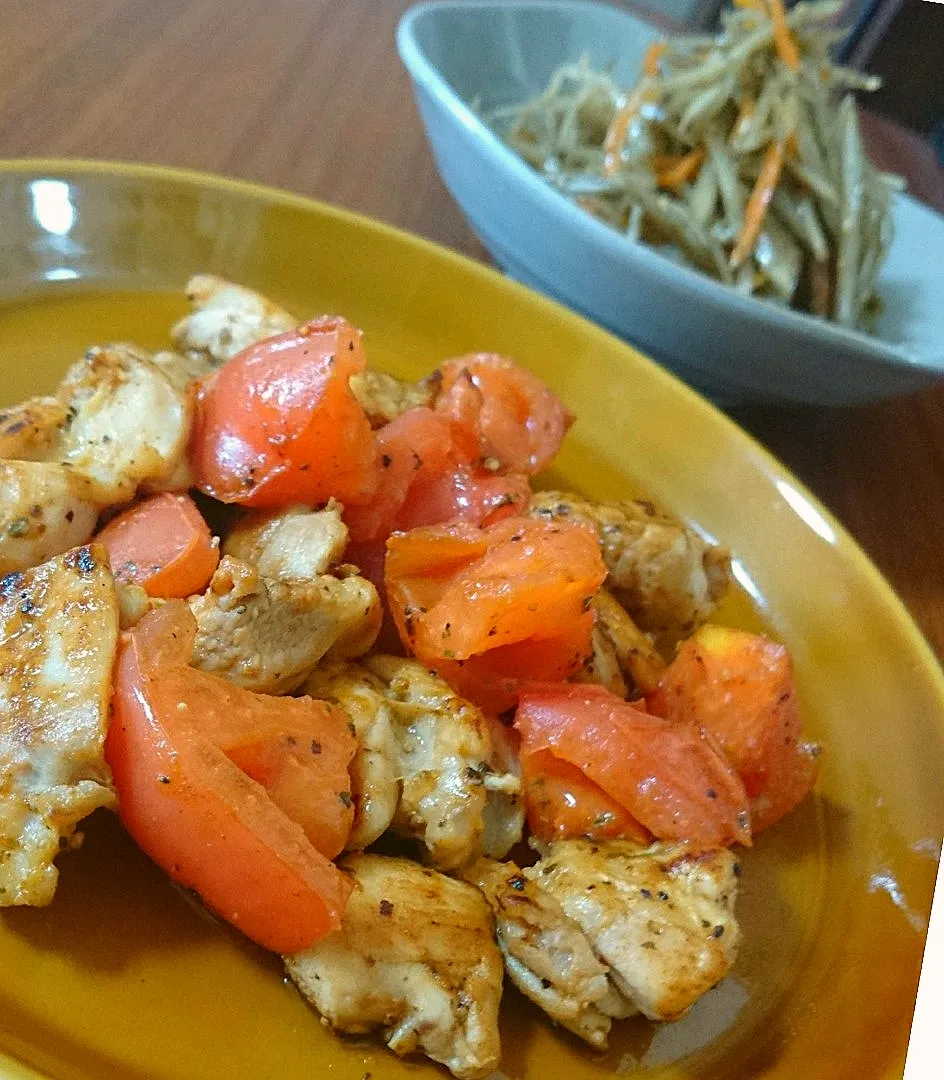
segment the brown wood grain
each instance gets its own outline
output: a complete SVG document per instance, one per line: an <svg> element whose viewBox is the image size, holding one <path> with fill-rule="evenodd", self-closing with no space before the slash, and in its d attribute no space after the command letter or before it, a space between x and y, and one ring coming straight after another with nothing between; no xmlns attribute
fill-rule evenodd
<svg viewBox="0 0 944 1080"><path fill-rule="evenodd" d="M404 0L30 0L0 0L0 156L57 155L153 162L211 170L285 187L349 207L417 232L478 258L485 254L438 179L394 45L394 26L407 4ZM899 592L939 655L944 657L944 386L904 400L858 409L740 408L733 415L797 472L851 530ZM944 210L944 181L925 143L885 120L867 125L871 152L906 177L918 196Z"/></svg>

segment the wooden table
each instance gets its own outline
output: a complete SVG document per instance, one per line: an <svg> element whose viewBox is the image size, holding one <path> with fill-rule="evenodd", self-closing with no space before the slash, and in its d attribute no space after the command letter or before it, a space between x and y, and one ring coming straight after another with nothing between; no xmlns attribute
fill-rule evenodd
<svg viewBox="0 0 944 1080"><path fill-rule="evenodd" d="M394 45L394 28L407 0L68 0L0 1L5 57L0 69L0 156L57 155L148 161L206 169L274 184L341 204L417 232L478 258L486 256L437 177ZM944 657L944 385L904 400L854 409L756 407L736 409L733 415L787 463L847 525L896 587L939 655ZM868 127L872 154L909 178L913 192L944 211L944 180L929 150L916 137L876 119Z"/></svg>

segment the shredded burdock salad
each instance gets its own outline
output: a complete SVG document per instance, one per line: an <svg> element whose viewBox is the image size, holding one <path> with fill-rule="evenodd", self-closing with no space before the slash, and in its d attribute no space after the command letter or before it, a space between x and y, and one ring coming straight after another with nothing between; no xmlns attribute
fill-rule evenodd
<svg viewBox="0 0 944 1080"><path fill-rule="evenodd" d="M864 153L853 91L875 91L881 80L831 62L831 49L846 33L830 25L843 7L839 0L799 3L787 13L781 0L736 0L735 9L724 12L718 36L675 36L648 46L637 85L626 89L585 57L557 69L545 90L531 100L494 110L485 117L502 138L551 184L599 220L748 295L757 296L855 328L866 328L880 307L875 284L892 239L891 200L903 181L874 167Z"/></svg>

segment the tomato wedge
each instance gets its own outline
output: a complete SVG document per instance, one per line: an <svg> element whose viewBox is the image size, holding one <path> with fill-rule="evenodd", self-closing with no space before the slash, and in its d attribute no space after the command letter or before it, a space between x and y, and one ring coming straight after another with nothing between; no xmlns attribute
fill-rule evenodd
<svg viewBox="0 0 944 1080"><path fill-rule="evenodd" d="M742 783L710 735L692 725L672 722L647 714L601 687L571 684L524 687L514 721L522 737L522 756L545 751L576 767L658 839L686 840L718 847L736 841L749 845L751 838L748 799Z"/></svg>
<svg viewBox="0 0 944 1080"><path fill-rule="evenodd" d="M490 712L513 706L519 684L530 679L564 679L578 669L589 653L593 619L589 604L606 576L594 532L580 525L566 525L514 517L480 529L460 523L395 534L388 541L385 579L390 608L404 644L418 657L453 682L458 691Z"/></svg>
<svg viewBox="0 0 944 1080"><path fill-rule="evenodd" d="M543 842L575 838L602 839L629 839L645 845L651 840L649 834L628 812L585 775L578 767L557 757L547 749L521 754L522 779L529 832Z"/></svg>
<svg viewBox="0 0 944 1080"><path fill-rule="evenodd" d="M478 526L526 509L530 493L526 476L515 474L495 474L478 465L479 451L474 432L460 421L421 405L402 414L375 432L383 471L381 486L366 505L346 508L345 520L355 544L385 539L395 530L407 530L420 526L463 520Z"/></svg>
<svg viewBox="0 0 944 1080"><path fill-rule="evenodd" d="M681 645L677 655L648 699L652 712L670 719L698 724L713 735L741 777L752 802L752 824L755 834L772 824L795 807L813 787L817 777L819 748L802 741L802 720L796 698L792 664L786 647L758 635L731 628L710 625L702 627Z"/></svg>
<svg viewBox="0 0 944 1080"><path fill-rule="evenodd" d="M366 367L360 332L340 317L327 316L244 349L206 379L199 389L191 443L191 459L199 489L221 501L271 509L299 503L315 505L334 497L347 505L367 502L380 483L380 456L370 423L349 387L350 376Z"/></svg>
<svg viewBox="0 0 944 1080"><path fill-rule="evenodd" d="M139 846L175 880L196 891L208 906L259 944L282 954L299 951L338 927L352 885L309 838L327 850L336 848L350 811L346 766L355 748L343 714L317 701L256 695L186 666L196 626L185 603L172 601L147 615L121 642L114 679L113 714L104 749L118 794L120 819ZM303 795L317 805L301 814L303 825L288 815L300 809ZM260 778L255 780L240 767L240 761Z"/></svg>
<svg viewBox="0 0 944 1080"><path fill-rule="evenodd" d="M499 715L513 708L517 702L520 688L534 682L563 682L586 664L589 653L586 626L582 619L576 619L568 628L559 630L553 637L527 640L497 647L463 660L431 659L426 662L453 686L459 695L476 704L488 714Z"/></svg>
<svg viewBox="0 0 944 1080"><path fill-rule="evenodd" d="M115 578L118 582L138 584L152 597L181 598L203 591L219 563L219 546L192 499L182 494L161 493L147 497L116 517L98 534L97 539L106 546Z"/></svg>
<svg viewBox="0 0 944 1080"><path fill-rule="evenodd" d="M404 531L423 526L462 521L479 526L490 525L509 517L521 515L527 510L531 493L527 477L514 473L497 474L469 466L460 465L448 472L420 479L413 484L396 517L394 529Z"/></svg>
<svg viewBox="0 0 944 1080"><path fill-rule="evenodd" d="M477 432L482 456L495 458L500 464L512 471L532 475L548 465L557 452L575 417L536 375L503 356L483 353L452 359L441 366L441 392L436 404L437 410L467 425L471 422Z"/></svg>

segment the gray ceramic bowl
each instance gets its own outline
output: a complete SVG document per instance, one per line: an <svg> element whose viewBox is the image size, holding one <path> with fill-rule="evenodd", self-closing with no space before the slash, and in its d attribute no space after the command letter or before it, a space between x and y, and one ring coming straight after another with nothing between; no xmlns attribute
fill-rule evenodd
<svg viewBox="0 0 944 1080"><path fill-rule="evenodd" d="M728 401L761 400L837 404L862 403L912 391L944 376L944 218L904 195L895 198L895 238L879 284L884 307L875 338L742 295L609 229L548 185L480 121L472 103L485 110L525 99L541 90L557 66L587 54L595 65L613 64L616 78L627 85L635 80L646 46L660 35L656 30L617 9L594 3L547 0L450 0L422 4L407 11L398 28L398 50L413 80L418 105L442 179L489 251L507 273L562 301L625 338L710 395Z"/></svg>

